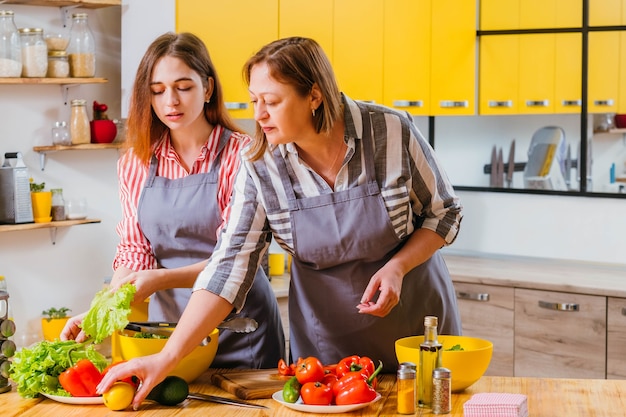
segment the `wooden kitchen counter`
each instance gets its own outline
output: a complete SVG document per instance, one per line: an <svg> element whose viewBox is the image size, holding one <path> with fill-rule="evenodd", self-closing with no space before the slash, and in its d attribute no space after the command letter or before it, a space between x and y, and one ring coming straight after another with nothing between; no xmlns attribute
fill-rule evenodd
<svg viewBox="0 0 626 417"><path fill-rule="evenodd" d="M463 392L452 396L453 411L448 416L455 417L463 417L463 405L474 393L487 392L496 392L519 393L528 396L529 417L553 417L557 416L578 417L623 417L626 409L626 380L598 380L500 377L485 377ZM114 412L102 405L90 406L61 404L44 398L30 400L22 399L15 390L0 395L0 412L3 417L23 416L28 417L78 417L87 416L92 417L136 415L157 417L184 416L198 417L207 415L236 417L257 416L311 416L316 415L311 413L300 413L287 408L271 399L251 401L269 406L269 409L254 409L189 400L175 407L162 406L147 401L138 412L128 411ZM395 377L391 375L382 375L379 387L382 397L380 401L361 410L336 416L385 416L396 415ZM191 391L230 397L231 395L210 383L210 371L189 387ZM419 410L416 415L433 415L427 410Z"/></svg>

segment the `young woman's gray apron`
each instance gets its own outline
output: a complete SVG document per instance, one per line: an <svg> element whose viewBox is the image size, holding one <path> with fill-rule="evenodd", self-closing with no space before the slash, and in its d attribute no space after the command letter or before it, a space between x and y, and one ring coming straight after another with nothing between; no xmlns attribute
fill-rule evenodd
<svg viewBox="0 0 626 417"><path fill-rule="evenodd" d="M406 336L423 334L423 322L426 315L438 316L440 334L460 334L461 326L452 282L441 255L437 252L428 260L408 273L403 280L401 297L397 306L384 318L358 313L356 308L372 275L384 265L402 245L395 233L375 179L373 151L369 112L362 108L364 131L361 145L364 150L367 183L355 188L314 197L296 199L284 161L276 148L275 154L283 180L283 184L289 200L295 252L291 269L291 282L289 294L290 358L316 356L324 363L335 363L343 357L354 354L371 357L375 362L382 360L385 372L395 372L398 364L395 354L395 340ZM356 158L360 155L357 140Z"/></svg>
<svg viewBox="0 0 626 417"><path fill-rule="evenodd" d="M197 174L178 179L169 179L156 175L158 163L156 156L152 157L148 176L138 206L139 225L152 246L160 268L174 268L188 265L210 258L216 243L216 231L222 221L217 203L218 177L222 151L232 132L225 128L220 138L218 153L209 173ZM224 330L220 332L217 356L211 366L222 368L273 368L284 355L284 337L278 304L265 273L259 268L253 285L248 294L245 306L238 316L253 317L259 324L258 330L248 334L239 334ZM149 319L153 321L178 322L191 294L191 288L178 288L159 291L151 296L149 304Z"/></svg>

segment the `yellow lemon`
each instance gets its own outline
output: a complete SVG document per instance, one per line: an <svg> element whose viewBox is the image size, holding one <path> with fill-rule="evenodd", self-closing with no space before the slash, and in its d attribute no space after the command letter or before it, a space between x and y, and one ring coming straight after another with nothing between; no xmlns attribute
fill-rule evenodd
<svg viewBox="0 0 626 417"><path fill-rule="evenodd" d="M103 394L104 403L110 410L118 411L126 409L132 402L135 393L135 389L132 385L125 382L115 382L108 391Z"/></svg>

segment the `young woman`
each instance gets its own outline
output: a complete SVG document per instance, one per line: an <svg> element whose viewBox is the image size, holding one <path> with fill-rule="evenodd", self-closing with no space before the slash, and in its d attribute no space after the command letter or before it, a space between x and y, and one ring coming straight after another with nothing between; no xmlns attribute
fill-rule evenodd
<svg viewBox="0 0 626 417"><path fill-rule="evenodd" d="M240 165L239 150L251 139L238 130L227 114L217 74L205 46L200 39L189 33L168 33L159 37L150 45L139 66L132 93L128 118L127 138L129 149L117 162L123 218L116 228L120 238L114 263L113 288L132 281L137 287L135 301L142 302L149 296L149 320L154 321L177 322L189 300L192 285L214 250L220 229L226 219L236 173ZM222 330L219 337L218 352L212 366L234 368L272 368L284 354L284 338L278 305L268 279L259 265L261 253L254 260L254 281L246 287L245 304L237 315L255 319L260 325L255 332L243 334ZM77 325L83 319L80 315L65 327L62 337L84 339Z"/></svg>
<svg viewBox="0 0 626 417"><path fill-rule="evenodd" d="M136 374L144 383L133 399L137 407L151 389L200 341L198 334L216 324L229 309L242 307L247 289L253 281L258 257L267 247L270 234L293 257L289 300L291 358L314 356L329 364L354 353L383 361L386 371L396 371L394 341L403 336L423 334L424 315L438 316L440 333L460 334L461 326L452 282L438 249L454 241L462 218L460 203L432 150L412 122L410 115L386 107L354 101L339 92L329 60L316 42L306 38L286 38L267 44L245 64L244 70L257 123L257 134L237 177L230 216L211 259L194 284L194 292L178 326L161 354L127 362L105 377L98 389L103 392L118 378Z"/></svg>

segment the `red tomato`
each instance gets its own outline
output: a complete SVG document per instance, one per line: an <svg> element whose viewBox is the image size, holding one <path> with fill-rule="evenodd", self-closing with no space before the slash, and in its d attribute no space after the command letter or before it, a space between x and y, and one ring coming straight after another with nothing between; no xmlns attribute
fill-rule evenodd
<svg viewBox="0 0 626 417"><path fill-rule="evenodd" d="M333 399L333 393L331 388L327 385L320 382L306 382L301 388L300 394L303 402L308 405L330 405Z"/></svg>
<svg viewBox="0 0 626 417"><path fill-rule="evenodd" d="M323 378L321 382L327 385L332 389L336 383L337 383L338 379L337 375L333 373L326 373Z"/></svg>
<svg viewBox="0 0 626 417"><path fill-rule="evenodd" d="M321 381L324 376L324 370L323 365L321 361L315 357L308 357L303 360L297 364L296 368L295 375L298 381L303 385L308 382L317 382Z"/></svg>
<svg viewBox="0 0 626 417"><path fill-rule="evenodd" d="M286 365L288 364L283 360L285 359L279 359L277 368L280 375L289 376L294 376L295 372L295 366Z"/></svg>

